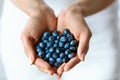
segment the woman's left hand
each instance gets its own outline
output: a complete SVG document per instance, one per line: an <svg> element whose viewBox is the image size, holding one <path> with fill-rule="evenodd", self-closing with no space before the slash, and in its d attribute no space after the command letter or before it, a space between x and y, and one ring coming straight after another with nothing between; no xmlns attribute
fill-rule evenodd
<svg viewBox="0 0 120 80"><path fill-rule="evenodd" d="M81 61L84 61L84 59L89 47L89 42L92 34L89 28L84 19L84 17L82 13L82 9L79 6L75 5L71 5L67 7L62 10L58 16L57 26L57 30L61 32L64 30L62 29L69 29L72 34L74 35L75 39L79 41L79 45L77 51L77 55L68 62L67 63L63 63L58 69L57 71L58 75L56 76L60 77L64 71L65 72L68 71L76 65Z"/></svg>

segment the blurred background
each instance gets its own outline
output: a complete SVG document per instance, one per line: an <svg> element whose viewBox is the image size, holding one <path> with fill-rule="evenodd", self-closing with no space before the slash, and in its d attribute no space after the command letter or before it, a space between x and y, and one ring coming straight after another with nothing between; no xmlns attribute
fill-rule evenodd
<svg viewBox="0 0 120 80"><path fill-rule="evenodd" d="M5 79L5 72L4 72L4 68L2 64L2 61L0 57L0 80L7 80ZM2 14L3 3L4 3L4 0L0 0L0 19ZM118 25L119 25L119 34L120 34L120 8L119 8L119 13L118 13L119 21L118 21ZM119 0L119 7L120 7L120 0ZM0 28L2 27L0 26ZM120 38L120 35L119 35ZM0 38L2 38L0 37ZM0 42L2 42L0 41ZM1 22L1 21L0 21ZM1 29L0 29L1 30ZM119 40L120 41L120 40ZM0 56L1 57L1 56ZM120 74L119 75L120 75Z"/></svg>

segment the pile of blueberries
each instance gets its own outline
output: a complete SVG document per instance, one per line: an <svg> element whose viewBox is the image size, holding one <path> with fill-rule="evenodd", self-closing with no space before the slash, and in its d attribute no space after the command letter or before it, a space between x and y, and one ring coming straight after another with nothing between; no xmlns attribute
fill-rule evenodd
<svg viewBox="0 0 120 80"><path fill-rule="evenodd" d="M61 64L65 62L65 63L67 62L77 54L75 54L77 51L78 43L77 39L76 41L73 35L72 35L68 29L64 29L63 32L63 34L61 34L56 30L52 32L44 32L41 38L41 40L38 44L36 48L37 53L38 57L42 58L44 60L50 64L50 65L55 67L58 68Z"/></svg>

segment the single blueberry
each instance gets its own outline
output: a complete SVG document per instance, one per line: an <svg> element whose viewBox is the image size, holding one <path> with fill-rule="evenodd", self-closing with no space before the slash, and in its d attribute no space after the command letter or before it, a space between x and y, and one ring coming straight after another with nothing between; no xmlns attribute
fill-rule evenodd
<svg viewBox="0 0 120 80"><path fill-rule="evenodd" d="M46 40L43 40L43 42L47 44L48 40L44 39Z"/></svg>
<svg viewBox="0 0 120 80"><path fill-rule="evenodd" d="M75 54L74 53L70 53L68 56L69 59L70 57L70 59L74 57Z"/></svg>
<svg viewBox="0 0 120 80"><path fill-rule="evenodd" d="M59 43L59 47L64 47L64 43L60 42Z"/></svg>
<svg viewBox="0 0 120 80"><path fill-rule="evenodd" d="M48 40L50 41L54 41L55 39L55 37L54 36L50 36Z"/></svg>
<svg viewBox="0 0 120 80"><path fill-rule="evenodd" d="M65 55L69 55L67 54L71 53L71 51L72 50L68 49L65 51Z"/></svg>
<svg viewBox="0 0 120 80"><path fill-rule="evenodd" d="M48 38L50 36L50 32L44 32L43 36L44 38Z"/></svg>
<svg viewBox="0 0 120 80"><path fill-rule="evenodd" d="M65 56L62 60L64 64L65 61L65 63L69 61L69 58Z"/></svg>
<svg viewBox="0 0 120 80"><path fill-rule="evenodd" d="M55 40L55 43L59 43L59 40Z"/></svg>
<svg viewBox="0 0 120 80"><path fill-rule="evenodd" d="M57 58L56 61L58 63L63 63L63 62L62 58Z"/></svg>
<svg viewBox="0 0 120 80"><path fill-rule="evenodd" d="M74 46L78 43L77 42L76 40L72 40L71 42L70 40L70 45L73 46Z"/></svg>
<svg viewBox="0 0 120 80"><path fill-rule="evenodd" d="M59 54L60 58L64 58L65 54L62 52L61 54L60 52L60 56Z"/></svg>
<svg viewBox="0 0 120 80"><path fill-rule="evenodd" d="M54 64L55 60L54 58L50 57L49 60L50 65L52 62L52 66Z"/></svg>
<svg viewBox="0 0 120 80"><path fill-rule="evenodd" d="M38 52L42 51L43 50L39 47L37 47L36 50Z"/></svg>
<svg viewBox="0 0 120 80"><path fill-rule="evenodd" d="M54 43L52 40L50 43L49 41L46 45L47 47L51 47Z"/></svg>
<svg viewBox="0 0 120 80"><path fill-rule="evenodd" d="M51 53L47 53L45 56L46 59L47 57L47 59L51 57Z"/></svg>
<svg viewBox="0 0 120 80"><path fill-rule="evenodd" d="M72 47L71 45L69 49L74 52L78 51L77 50L77 48L73 46Z"/></svg>
<svg viewBox="0 0 120 80"><path fill-rule="evenodd" d="M46 45L44 44L46 43L40 42L39 45L40 48L45 48Z"/></svg>
<svg viewBox="0 0 120 80"><path fill-rule="evenodd" d="M49 50L50 53L53 53L55 49L54 47L50 47Z"/></svg>
<svg viewBox="0 0 120 80"><path fill-rule="evenodd" d="M52 34L55 38L56 37L59 35L59 32L55 30L55 31L52 32Z"/></svg>
<svg viewBox="0 0 120 80"><path fill-rule="evenodd" d="M61 64L62 63L55 62L54 65L57 69Z"/></svg>
<svg viewBox="0 0 120 80"><path fill-rule="evenodd" d="M69 33L71 32L67 29L64 29L63 32L64 36L65 35Z"/></svg>
<svg viewBox="0 0 120 80"><path fill-rule="evenodd" d="M58 47L58 44L56 43L52 46L56 48Z"/></svg>
<svg viewBox="0 0 120 80"><path fill-rule="evenodd" d="M64 45L65 50L66 49L68 49L70 45L68 42Z"/></svg>
<svg viewBox="0 0 120 80"><path fill-rule="evenodd" d="M62 36L61 38L60 36L60 41L64 43L67 42L67 37L66 36Z"/></svg>
<svg viewBox="0 0 120 80"><path fill-rule="evenodd" d="M45 55L44 51L39 51L38 53L38 57L42 57L42 59Z"/></svg>
<svg viewBox="0 0 120 80"><path fill-rule="evenodd" d="M58 57L58 54L54 53L53 53L52 57L55 59L59 58Z"/></svg>
<svg viewBox="0 0 120 80"><path fill-rule="evenodd" d="M58 54L60 53L60 48L56 48L55 52Z"/></svg>
<svg viewBox="0 0 120 80"><path fill-rule="evenodd" d="M73 35L71 34L72 35L68 34L68 40L69 42L74 39Z"/></svg>

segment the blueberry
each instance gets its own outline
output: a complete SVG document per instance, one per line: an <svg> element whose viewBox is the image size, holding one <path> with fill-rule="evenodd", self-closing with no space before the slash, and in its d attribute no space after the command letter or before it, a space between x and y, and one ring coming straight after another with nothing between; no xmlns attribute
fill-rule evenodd
<svg viewBox="0 0 120 80"><path fill-rule="evenodd" d="M50 41L54 41L55 39L55 37L53 36L51 36L47 39Z"/></svg>
<svg viewBox="0 0 120 80"><path fill-rule="evenodd" d="M38 57L44 57L45 55L44 51L39 51L38 53Z"/></svg>
<svg viewBox="0 0 120 80"><path fill-rule="evenodd" d="M69 43L66 43L64 46L65 49L68 49L70 45Z"/></svg>
<svg viewBox="0 0 120 80"><path fill-rule="evenodd" d="M69 58L65 56L62 60L64 62L68 62L69 60Z"/></svg>
<svg viewBox="0 0 120 80"><path fill-rule="evenodd" d="M72 35L68 34L67 37L68 35L68 40L69 42L74 39L73 35L71 34Z"/></svg>
<svg viewBox="0 0 120 80"><path fill-rule="evenodd" d="M70 43L71 46L75 46L77 43L77 41L76 40L72 40Z"/></svg>
<svg viewBox="0 0 120 80"><path fill-rule="evenodd" d="M60 38L60 34L59 37L58 35L56 39L59 40Z"/></svg>
<svg viewBox="0 0 120 80"><path fill-rule="evenodd" d="M50 47L49 50L50 53L53 53L55 49L54 47Z"/></svg>
<svg viewBox="0 0 120 80"><path fill-rule="evenodd" d="M68 49L65 51L65 55L69 55L67 54L71 53L71 51L72 50Z"/></svg>
<svg viewBox="0 0 120 80"><path fill-rule="evenodd" d="M40 48L45 48L46 45L44 44L46 43L40 42L39 45Z"/></svg>
<svg viewBox="0 0 120 80"><path fill-rule="evenodd" d="M56 31L52 32L52 35L55 37L59 36L59 35L58 31L54 30Z"/></svg>
<svg viewBox="0 0 120 80"><path fill-rule="evenodd" d="M58 54L60 53L60 48L56 48L55 52Z"/></svg>
<svg viewBox="0 0 120 80"><path fill-rule="evenodd" d="M56 43L52 46L56 48L58 47L58 44Z"/></svg>
<svg viewBox="0 0 120 80"><path fill-rule="evenodd" d="M53 53L52 57L55 59L59 58L58 57L58 54L54 53Z"/></svg>
<svg viewBox="0 0 120 80"><path fill-rule="evenodd" d="M60 58L62 58L66 55L63 53L64 52L60 53L59 57L60 55Z"/></svg>
<svg viewBox="0 0 120 80"><path fill-rule="evenodd" d="M59 43L59 40L55 40L55 43Z"/></svg>
<svg viewBox="0 0 120 80"><path fill-rule="evenodd" d="M51 53L47 53L45 56L45 58L49 59L51 57Z"/></svg>
<svg viewBox="0 0 120 80"><path fill-rule="evenodd" d="M48 40L44 39L46 40L43 40L43 42L47 44Z"/></svg>
<svg viewBox="0 0 120 80"><path fill-rule="evenodd" d="M67 29L64 29L63 32L64 35L66 35L71 32Z"/></svg>
<svg viewBox="0 0 120 80"><path fill-rule="evenodd" d="M50 43L49 41L46 45L47 47L51 47L54 43L52 40Z"/></svg>
<svg viewBox="0 0 120 80"><path fill-rule="evenodd" d="M37 47L36 50L38 52L42 51L43 50L39 47Z"/></svg>
<svg viewBox="0 0 120 80"><path fill-rule="evenodd" d="M69 50L70 49L72 51L76 52L77 50L77 48L73 46L70 46Z"/></svg>
<svg viewBox="0 0 120 80"><path fill-rule="evenodd" d="M49 53L49 50L45 50L45 53Z"/></svg>
<svg viewBox="0 0 120 80"><path fill-rule="evenodd" d="M69 59L70 57L70 59L74 57L75 54L74 53L70 53L68 56Z"/></svg>
<svg viewBox="0 0 120 80"><path fill-rule="evenodd" d="M67 42L67 37L66 36L62 36L60 39L61 42Z"/></svg>
<svg viewBox="0 0 120 80"><path fill-rule="evenodd" d="M50 32L45 32L43 35L44 38L48 38L50 36Z"/></svg>
<svg viewBox="0 0 120 80"><path fill-rule="evenodd" d="M58 67L62 64L57 62L53 65L58 68Z"/></svg>
<svg viewBox="0 0 120 80"><path fill-rule="evenodd" d="M62 58L57 58L56 61L58 63L62 63L63 62Z"/></svg>
<svg viewBox="0 0 120 80"><path fill-rule="evenodd" d="M64 47L64 43L60 42L59 43L59 47Z"/></svg>
<svg viewBox="0 0 120 80"><path fill-rule="evenodd" d="M55 59L51 57L49 59L49 63L50 65L54 65Z"/></svg>

